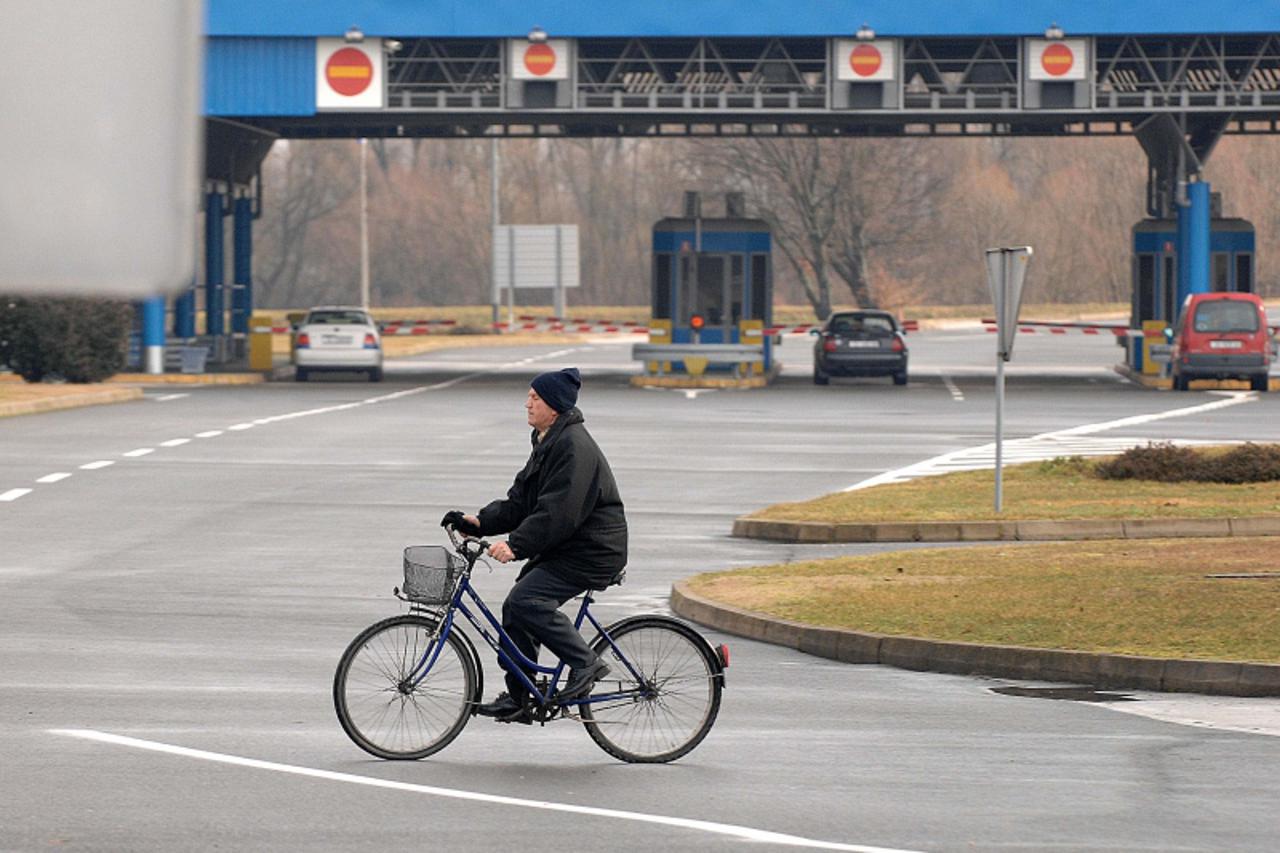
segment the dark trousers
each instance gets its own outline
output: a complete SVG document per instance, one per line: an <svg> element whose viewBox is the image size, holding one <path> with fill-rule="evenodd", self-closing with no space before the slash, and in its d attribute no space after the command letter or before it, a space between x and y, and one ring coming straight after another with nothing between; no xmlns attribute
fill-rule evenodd
<svg viewBox="0 0 1280 853"><path fill-rule="evenodd" d="M558 609L568 600L584 592L585 588L563 579L547 569L536 567L527 572L514 584L503 603L502 612L502 625L516 647L532 661L537 661L540 644L544 645L572 668L584 668L596 663L597 657L574 627L571 619ZM517 699L527 692L517 676L508 672L505 680L510 694Z"/></svg>

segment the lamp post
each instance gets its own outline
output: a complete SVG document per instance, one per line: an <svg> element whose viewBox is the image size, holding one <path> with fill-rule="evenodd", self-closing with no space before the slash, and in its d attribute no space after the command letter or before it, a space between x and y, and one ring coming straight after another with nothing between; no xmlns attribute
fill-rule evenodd
<svg viewBox="0 0 1280 853"><path fill-rule="evenodd" d="M361 137L360 142L360 236L361 270L360 281L361 307L367 311L370 301L370 279L368 233L368 202L367 179L367 160L366 155L368 139Z"/></svg>

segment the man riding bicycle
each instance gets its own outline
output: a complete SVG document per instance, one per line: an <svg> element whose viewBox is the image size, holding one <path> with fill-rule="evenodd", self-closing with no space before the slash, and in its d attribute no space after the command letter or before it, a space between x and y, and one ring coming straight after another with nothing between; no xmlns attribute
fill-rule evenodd
<svg viewBox="0 0 1280 853"><path fill-rule="evenodd" d="M627 529L623 505L609 464L584 425L583 415L575 405L582 380L576 367L537 375L532 381L525 403L528 424L532 427L532 452L504 499L494 500L473 516L453 510L441 522L469 535L510 534L506 541L494 543L487 552L498 561L527 560L502 606L502 625L519 651L536 662L540 645L544 645L571 667L567 683L558 695L565 699L588 695L593 685L609 672L609 665L590 649L560 606L589 589L599 590L620 581L627 559ZM507 691L477 708L477 713L506 722L531 723L526 690L517 676L506 673Z"/></svg>

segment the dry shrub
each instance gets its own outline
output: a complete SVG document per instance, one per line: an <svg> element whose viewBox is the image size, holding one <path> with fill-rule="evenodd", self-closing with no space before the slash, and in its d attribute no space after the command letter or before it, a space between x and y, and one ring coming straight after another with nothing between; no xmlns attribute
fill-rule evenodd
<svg viewBox="0 0 1280 853"><path fill-rule="evenodd" d="M1144 447L1133 447L1114 458L1100 462L1094 467L1095 474L1102 479L1135 479L1164 482L1196 481L1235 484L1273 481L1280 480L1280 445L1246 443L1222 453L1206 453L1168 443L1152 443Z"/></svg>

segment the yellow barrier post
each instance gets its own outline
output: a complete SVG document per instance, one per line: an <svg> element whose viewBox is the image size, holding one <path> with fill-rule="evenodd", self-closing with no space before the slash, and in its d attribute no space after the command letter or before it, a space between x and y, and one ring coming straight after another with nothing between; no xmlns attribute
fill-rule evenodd
<svg viewBox="0 0 1280 853"><path fill-rule="evenodd" d="M250 319L249 350L249 366L252 371L270 371L273 366L272 344L273 336L272 330L273 322L271 315L265 314L253 314Z"/></svg>
<svg viewBox="0 0 1280 853"><path fill-rule="evenodd" d="M1151 345L1165 343L1164 330L1167 324L1165 320L1144 320L1142 326L1143 330L1142 347L1142 375L1160 375L1163 369L1162 365L1153 361L1151 355Z"/></svg>

